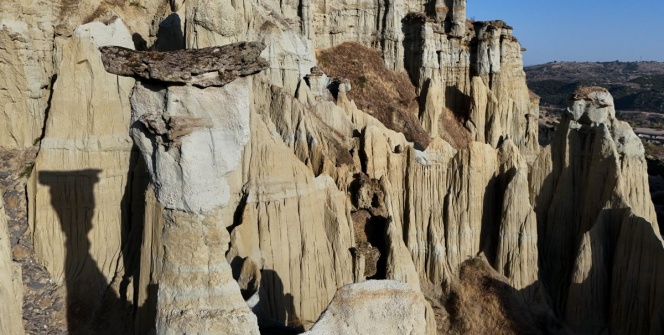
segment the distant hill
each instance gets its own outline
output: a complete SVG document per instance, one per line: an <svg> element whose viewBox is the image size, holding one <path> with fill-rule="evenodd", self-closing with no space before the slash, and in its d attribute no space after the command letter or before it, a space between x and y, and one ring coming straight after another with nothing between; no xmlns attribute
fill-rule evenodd
<svg viewBox="0 0 664 335"><path fill-rule="evenodd" d="M542 105L559 106L565 106L570 95L577 87L589 85L606 87L613 94L617 110L635 110L660 113L664 113L664 62L556 62L526 67L528 86L532 91L541 96Z"/></svg>

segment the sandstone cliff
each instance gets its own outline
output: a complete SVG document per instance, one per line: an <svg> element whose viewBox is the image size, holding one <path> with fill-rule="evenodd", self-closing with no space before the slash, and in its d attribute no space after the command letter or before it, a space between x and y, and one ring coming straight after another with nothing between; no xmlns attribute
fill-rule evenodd
<svg viewBox="0 0 664 335"><path fill-rule="evenodd" d="M370 2L176 0L79 2L3 2L0 6L0 65L6 76L0 83L0 147L4 163L0 174L6 218L0 213L0 257L2 294L0 331L38 333L46 326L50 333L168 334L183 333L359 333L379 326L357 321L371 307L381 309L375 320L389 334L498 333L661 333L663 244L648 191L643 148L629 126L615 118L612 99L603 89L591 88L576 92L568 114L547 148L537 146L537 103L526 87L519 43L503 21L467 22L464 0Z"/></svg>
<svg viewBox="0 0 664 335"><path fill-rule="evenodd" d="M616 119L612 96L605 89L591 87L578 90L550 146L543 150L533 166L531 177L531 196L538 216L539 232L542 236L538 242L542 259L542 279L549 289L555 310L562 314L572 329L585 333L599 333L607 328L614 332L656 333L662 327L658 322L660 306L655 295L645 294L640 290L659 286L657 277L644 274L652 272L646 268L637 271L633 264L640 264L644 257L633 253L636 246L626 241L634 241L635 235L648 231L637 249L654 251L646 257L653 264L660 262L662 243L653 204L648 199L646 165L643 147L640 140L626 123ZM639 327L625 319L624 310L617 306L634 306L641 319ZM645 275L647 279L637 284L635 279ZM606 306L616 306L607 310Z"/></svg>

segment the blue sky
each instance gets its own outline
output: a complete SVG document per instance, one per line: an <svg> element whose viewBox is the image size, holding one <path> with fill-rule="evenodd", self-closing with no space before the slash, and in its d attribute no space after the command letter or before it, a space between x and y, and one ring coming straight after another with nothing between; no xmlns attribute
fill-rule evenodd
<svg viewBox="0 0 664 335"><path fill-rule="evenodd" d="M546 0L467 0L467 17L482 20L502 19L514 28L514 34L527 50L524 54L524 65L531 65L555 61L628 61L649 60L664 61L664 0Z"/></svg>

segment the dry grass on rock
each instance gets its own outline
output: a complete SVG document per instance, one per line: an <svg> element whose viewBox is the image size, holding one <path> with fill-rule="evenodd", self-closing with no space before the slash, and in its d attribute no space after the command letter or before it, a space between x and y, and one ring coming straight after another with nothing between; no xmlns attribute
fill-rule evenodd
<svg viewBox="0 0 664 335"><path fill-rule="evenodd" d="M317 51L318 66L329 76L350 79L352 88L348 95L350 99L354 100L358 107L380 121L388 128L403 133L408 140L414 142L419 149L425 149L430 141L429 135L422 127L418 119L419 108L414 86L405 72L401 73L389 70L384 65L380 51L354 42L346 42L333 48Z"/></svg>
<svg viewBox="0 0 664 335"><path fill-rule="evenodd" d="M442 112L438 121L439 136L457 150L465 149L472 140L471 135L467 128L463 124L463 120L451 110L448 108L443 108Z"/></svg>
<svg viewBox="0 0 664 335"><path fill-rule="evenodd" d="M459 280L451 286L450 291L444 303L447 314L447 320L441 320L444 325L443 334L483 334L506 335L543 334L564 334L558 323L548 315L534 315L540 309L527 304L518 290L509 285L504 277L498 274L483 257L474 257L461 264L459 271Z"/></svg>

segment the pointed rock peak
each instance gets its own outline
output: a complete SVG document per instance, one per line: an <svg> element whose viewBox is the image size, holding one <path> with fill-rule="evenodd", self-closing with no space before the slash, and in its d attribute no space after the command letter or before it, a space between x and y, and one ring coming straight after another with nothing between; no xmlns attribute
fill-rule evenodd
<svg viewBox="0 0 664 335"><path fill-rule="evenodd" d="M227 45L215 47L160 52L156 51L137 51L117 46L106 46L99 48L106 71L117 75L135 77L139 79L152 80L180 84L190 84L198 87L223 86L240 77L256 74L268 68L268 63L259 56L266 45L259 42L241 42Z"/></svg>

